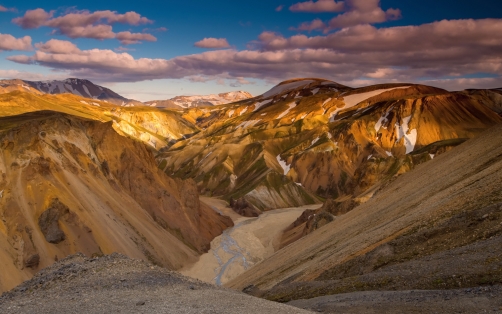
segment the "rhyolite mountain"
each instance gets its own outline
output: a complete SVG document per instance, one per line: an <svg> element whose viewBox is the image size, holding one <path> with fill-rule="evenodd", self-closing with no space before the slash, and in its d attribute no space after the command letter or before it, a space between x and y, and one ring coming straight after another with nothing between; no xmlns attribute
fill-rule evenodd
<svg viewBox="0 0 502 314"><path fill-rule="evenodd" d="M318 211L307 212L284 233L281 242L284 249L237 278L230 285L241 289L250 285L252 293L282 301L315 294L295 294L296 285L312 287L311 280L320 280L326 295L336 291L349 291L349 277L357 273L367 259L393 264L402 258L410 258L425 245L416 231L422 230L437 243L443 243L433 235L447 233L450 217L460 231L472 222L489 223L464 236L477 241L454 242L463 237L453 232L445 249L450 250L498 235L499 207L489 207L499 203L500 187L496 174L499 166L497 129L502 121L502 90L469 90L453 92L418 84L387 84L353 88L320 78L286 80L262 95L227 104L173 110L148 106L123 106L98 97L90 90L85 96L77 86L56 88L64 93L50 93L51 86L34 87L21 80L2 81L0 85L0 261L0 290L9 289L60 258L81 251L88 255L100 255L116 251L174 269L192 263L209 248L211 240L232 225L232 221L198 200L199 193L229 200L240 212L256 215L265 210L317 203L325 203ZM383 274L369 284L363 280L364 287L374 288L385 279ZM474 286L482 282L472 277L490 275L484 269L471 277ZM415 286L429 289L436 278ZM343 278L342 286L323 286ZM382 244L392 240L392 255ZM342 245L334 240L344 238ZM442 207L443 199L450 205Z"/></svg>
<svg viewBox="0 0 502 314"><path fill-rule="evenodd" d="M179 114L147 107L121 107L99 100L92 101L70 94L50 95L17 90L0 95L0 261L0 290L7 290L28 279L39 270L70 254L82 252L89 256L120 252L136 258L140 258L171 269L177 269L188 263L195 261L200 254L208 250L212 239L234 223L229 219L199 201L197 187L193 181L171 178L158 169L155 159L155 149L197 131L196 127L183 120Z"/></svg>
<svg viewBox="0 0 502 314"><path fill-rule="evenodd" d="M371 198L374 193L397 176L412 169L417 165L430 160L494 125L502 122L500 114L502 101L499 90L472 90L452 92L433 87L414 84L390 84L369 86L355 89L322 79L297 79L283 82L261 96L213 108L190 108L183 111L183 118L197 126L201 130L190 138L181 140L161 150L157 158L160 168L171 176L194 179L202 193L244 203L259 210L297 206L314 203L328 198L333 200L340 214Z"/></svg>
<svg viewBox="0 0 502 314"><path fill-rule="evenodd" d="M401 175L374 194L372 198L345 214L335 213L330 222L325 219L329 206L326 213L311 213L303 223L286 232L285 236L290 238L307 227L310 231L307 235L277 251L270 257L228 283L229 287L271 300L286 302L312 310L333 313L360 313L369 309L377 313L421 312L425 309L433 313L441 308L443 313L476 312L481 308L492 311L500 308L502 285L502 169L502 125L499 124Z"/></svg>

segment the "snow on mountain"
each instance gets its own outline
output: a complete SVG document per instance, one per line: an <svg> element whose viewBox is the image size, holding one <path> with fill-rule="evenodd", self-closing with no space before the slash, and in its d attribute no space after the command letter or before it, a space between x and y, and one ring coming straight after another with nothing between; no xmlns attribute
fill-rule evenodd
<svg viewBox="0 0 502 314"><path fill-rule="evenodd" d="M278 85L274 87L262 95L263 98L267 98L275 96L291 90L296 89L300 87L305 87L309 84L315 82L312 80L302 80L300 81L292 82Z"/></svg>
<svg viewBox="0 0 502 314"><path fill-rule="evenodd" d="M378 89L373 91L354 94L349 96L344 97L343 99L345 106L336 110L332 112L330 118L330 122L335 121L336 115L341 111L353 107L366 100L370 98L384 93L390 91L397 89L405 89L411 86L400 86L402 87L397 87L385 89Z"/></svg>
<svg viewBox="0 0 502 314"><path fill-rule="evenodd" d="M247 99L253 97L251 94L245 91L235 91L231 92L207 95L179 96L175 97L168 100L159 100L149 101L144 104L151 106L159 107L172 108L176 109L196 107L211 106L221 105Z"/></svg>
<svg viewBox="0 0 502 314"><path fill-rule="evenodd" d="M105 101L121 106L125 106L144 105L140 102L135 100L128 99L107 88L95 84L88 80L75 78L70 78L63 80L35 81L15 80L1 80L0 82L1 92L9 92L20 88L19 87L24 88L25 91L47 94L62 94L67 93L77 95L86 98Z"/></svg>

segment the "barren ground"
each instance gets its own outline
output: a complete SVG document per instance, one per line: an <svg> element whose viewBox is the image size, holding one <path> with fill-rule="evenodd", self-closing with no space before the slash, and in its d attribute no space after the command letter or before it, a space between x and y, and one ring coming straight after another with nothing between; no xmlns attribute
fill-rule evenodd
<svg viewBox="0 0 502 314"><path fill-rule="evenodd" d="M208 282L220 285L236 277L257 263L272 255L278 249L283 230L288 226L306 209L319 207L321 205L310 205L297 208L291 208L268 211L256 218L249 218L238 215L221 200L204 197L200 199L216 210L232 218L235 226L224 231L222 235L215 238L211 243L211 250L207 253L202 255L196 263L185 267L181 270L182 274Z"/></svg>

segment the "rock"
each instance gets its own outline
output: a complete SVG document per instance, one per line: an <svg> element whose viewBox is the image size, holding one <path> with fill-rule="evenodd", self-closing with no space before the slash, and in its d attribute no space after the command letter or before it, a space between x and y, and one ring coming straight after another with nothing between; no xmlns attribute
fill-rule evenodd
<svg viewBox="0 0 502 314"><path fill-rule="evenodd" d="M320 212L312 215L308 220L303 231L304 236L305 235L309 234L327 224L335 220L335 217L331 214L327 212L323 211Z"/></svg>
<svg viewBox="0 0 502 314"><path fill-rule="evenodd" d="M39 218L39 226L46 239L50 243L56 244L65 240L66 236L59 226L59 221L61 217L69 213L69 208L65 205L59 201L60 200L56 198L52 200L52 201L47 210L43 212Z"/></svg>
<svg viewBox="0 0 502 314"><path fill-rule="evenodd" d="M248 202L243 198L238 198L240 199L235 200L231 198L229 203L231 208L237 213L242 216L247 217L258 217L261 213L261 211Z"/></svg>
<svg viewBox="0 0 502 314"><path fill-rule="evenodd" d="M136 304L136 306L140 306L145 305L145 301L138 301Z"/></svg>
<svg viewBox="0 0 502 314"><path fill-rule="evenodd" d="M350 211L360 204L360 202L356 200L351 198L343 201L340 201L331 199L327 199L320 210L318 211L324 211L331 214L335 216L338 216L346 213Z"/></svg>
<svg viewBox="0 0 502 314"><path fill-rule="evenodd" d="M28 268L34 268L38 267L40 261L40 257L39 254L33 254L24 262L24 266Z"/></svg>

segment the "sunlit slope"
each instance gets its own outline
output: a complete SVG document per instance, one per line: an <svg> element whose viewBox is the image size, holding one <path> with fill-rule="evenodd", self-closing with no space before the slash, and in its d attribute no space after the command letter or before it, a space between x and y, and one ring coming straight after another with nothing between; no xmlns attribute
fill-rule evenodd
<svg viewBox="0 0 502 314"><path fill-rule="evenodd" d="M502 126L498 125L480 135L401 176L377 193L372 199L279 251L230 283L230 287L241 289L253 284L247 290L270 299L284 301L353 291L376 290L449 289L499 283L502 278L502 265L500 260L502 237L502 175Z"/></svg>
<svg viewBox="0 0 502 314"><path fill-rule="evenodd" d="M197 188L193 182L170 178L157 168L152 150L139 141L118 134L112 127L113 122L102 122L49 111L39 111L20 115L0 118L0 262L0 290L12 287L31 276L38 270L69 254L82 252L88 255L121 252L130 256L147 260L175 270L195 260L198 254L207 250L212 239L233 223L229 218L222 216L203 204L199 203ZM84 114L99 115L98 111L88 111Z"/></svg>
<svg viewBox="0 0 502 314"><path fill-rule="evenodd" d="M76 116L101 121L113 121L113 128L122 134L128 135L145 143L154 149L158 150L172 142L189 135L198 132L198 128L182 118L180 113L148 107L124 107L116 106L106 102L97 100L91 100L71 94L51 95L47 94L39 95L22 91L16 91L0 95L0 116L10 116L34 111L49 110L70 114Z"/></svg>
<svg viewBox="0 0 502 314"><path fill-rule="evenodd" d="M496 109L492 94L461 92L452 93L433 87L409 84L387 84L354 89L329 81L318 79L298 79L284 82L261 96L216 108L196 108L184 111L183 117L203 130L189 139L179 141L157 157L160 167L173 176L194 179L203 193L228 198L241 198L261 209L287 207L308 204L318 201L317 196L336 199L341 205L351 207L365 201L382 185L397 175L408 171L420 163L427 161L502 121Z"/></svg>

